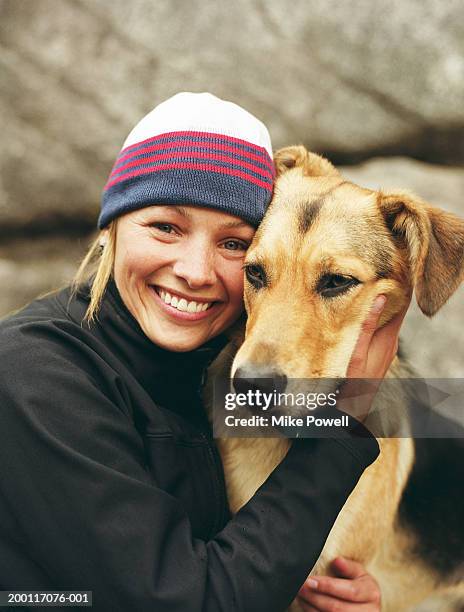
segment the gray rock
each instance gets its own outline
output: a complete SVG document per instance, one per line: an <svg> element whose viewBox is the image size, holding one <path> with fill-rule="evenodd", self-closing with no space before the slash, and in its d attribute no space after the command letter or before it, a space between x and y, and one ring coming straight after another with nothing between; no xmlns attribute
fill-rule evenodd
<svg viewBox="0 0 464 612"><path fill-rule="evenodd" d="M5 316L20 308L36 297L60 287L65 286L71 281L84 254L91 242L92 236L77 238L47 236L42 238L28 239L24 238L16 240L0 243L0 285L2 289L0 296L0 318Z"/></svg>
<svg viewBox="0 0 464 612"><path fill-rule="evenodd" d="M316 150L333 152L340 159L364 158L373 152L406 153L424 158L464 160L464 42L463 29L464 6L461 0L360 1L346 4L335 0L296 0L291 3L274 0L199 1L101 0L0 0L0 112L3 119L0 159L0 231L28 224L64 226L77 220L90 226L96 218L100 193L121 144L134 123L160 101L180 90L210 91L241 104L268 123L276 148L292 142L303 142Z"/></svg>

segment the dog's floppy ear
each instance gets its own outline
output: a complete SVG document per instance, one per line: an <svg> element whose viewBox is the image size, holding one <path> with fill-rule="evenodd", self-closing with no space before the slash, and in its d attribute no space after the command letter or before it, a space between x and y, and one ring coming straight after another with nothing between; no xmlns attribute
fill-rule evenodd
<svg viewBox="0 0 464 612"><path fill-rule="evenodd" d="M280 149L274 153L274 160L276 171L276 175L279 176L290 169L297 168L301 168L302 173L306 176L339 176L339 173L333 165L326 159L316 154L309 152L303 145L287 147Z"/></svg>
<svg viewBox="0 0 464 612"><path fill-rule="evenodd" d="M417 302L423 313L430 317L436 313L456 290L464 277L464 221L452 214L431 206L410 194L380 194L380 205L388 227L395 237L401 239L408 249L413 281Z"/></svg>

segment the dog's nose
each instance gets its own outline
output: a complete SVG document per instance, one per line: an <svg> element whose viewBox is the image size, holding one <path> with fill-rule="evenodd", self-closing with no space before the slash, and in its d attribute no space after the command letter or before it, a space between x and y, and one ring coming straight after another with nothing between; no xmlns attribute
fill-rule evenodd
<svg viewBox="0 0 464 612"><path fill-rule="evenodd" d="M264 393L272 393L274 390L278 393L285 391L287 384L287 376L277 368L261 367L248 364L237 369L233 379L233 385L237 393L246 393L250 390L255 391L259 390Z"/></svg>

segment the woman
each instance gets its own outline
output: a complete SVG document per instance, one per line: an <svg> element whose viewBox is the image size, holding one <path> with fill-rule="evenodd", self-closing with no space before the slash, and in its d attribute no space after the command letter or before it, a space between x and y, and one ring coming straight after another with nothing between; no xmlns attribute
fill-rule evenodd
<svg viewBox="0 0 464 612"><path fill-rule="evenodd" d="M294 597L314 563L340 509L366 467L376 458L379 449L373 437L356 438L347 430L342 439L299 441L254 497L232 520L228 514L222 467L199 396L205 370L227 341L223 333L242 314L242 262L249 243L270 199L273 179L270 141L266 128L245 110L207 94L178 94L152 111L130 132L105 189L99 223L101 233L79 270L76 286L36 301L0 324L1 401L0 456L0 580L3 590L92 590L94 610L151 611L283 610ZM340 610L379 610L379 593L374 580L352 561L337 560L334 570L341 578L315 577L299 591L304 610L329 610L335 601ZM373 334L384 302L378 298L358 342L352 375L383 377L395 352L399 322ZM97 251L101 251L96 272L89 281L84 281Z"/></svg>

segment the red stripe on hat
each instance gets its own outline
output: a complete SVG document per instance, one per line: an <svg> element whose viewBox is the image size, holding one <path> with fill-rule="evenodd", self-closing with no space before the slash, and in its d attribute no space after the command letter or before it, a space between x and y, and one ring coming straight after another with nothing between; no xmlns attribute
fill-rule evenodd
<svg viewBox="0 0 464 612"><path fill-rule="evenodd" d="M180 151L172 155L171 153L167 153L155 155L145 158L140 158L115 169L111 173L110 178L124 170L133 167L139 167L147 163L176 158L190 157L224 162L250 170L260 175L264 178L268 178L272 181L272 174L268 171L255 165L229 156L210 153L187 151Z"/></svg>
<svg viewBox="0 0 464 612"><path fill-rule="evenodd" d="M207 132L189 131L176 131L174 132L168 132L151 137L128 146L120 151L120 155L128 152L135 147L165 138L177 136L180 137L207 137L215 139L225 140L225 141L244 145L256 149L265 153L270 158L269 154L265 148L245 140L223 134Z"/></svg>
<svg viewBox="0 0 464 612"><path fill-rule="evenodd" d="M218 143L195 141L183 139L177 140L155 145L120 156L116 159L116 164L139 155L169 148L173 148L181 146L214 149L237 154L259 162L269 167L272 172L274 172L274 166L267 153L265 150L265 156L255 154L240 148Z"/></svg>
<svg viewBox="0 0 464 612"><path fill-rule="evenodd" d="M164 170L179 169L188 169L213 172L238 177L257 185L271 192L273 187L272 184L263 181L245 172L239 170L211 165L205 165L197 163L189 163L179 162L177 163L165 164L149 168L145 168L134 171L107 183L105 187L105 191L107 190L116 184L134 177L149 173L152 173Z"/></svg>

